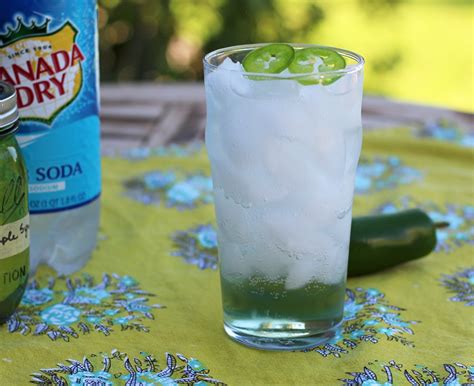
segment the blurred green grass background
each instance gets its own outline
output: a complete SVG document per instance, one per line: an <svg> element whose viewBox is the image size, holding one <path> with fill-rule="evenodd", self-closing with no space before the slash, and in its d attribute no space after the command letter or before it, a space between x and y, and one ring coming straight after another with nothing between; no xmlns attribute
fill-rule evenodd
<svg viewBox="0 0 474 386"><path fill-rule="evenodd" d="M314 43L341 47L358 52L366 58L365 92L411 101L444 106L465 111L474 111L473 71L474 3L470 0L229 0L99 0L99 16L101 63L101 76L103 81L134 81L167 80L193 81L202 79L201 58L205 53L218 48L237 44L278 41Z"/></svg>

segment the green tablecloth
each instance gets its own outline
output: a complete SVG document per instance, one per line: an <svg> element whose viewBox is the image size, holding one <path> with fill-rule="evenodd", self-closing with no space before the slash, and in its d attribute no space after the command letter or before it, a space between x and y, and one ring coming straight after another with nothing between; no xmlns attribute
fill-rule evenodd
<svg viewBox="0 0 474 386"><path fill-rule="evenodd" d="M223 332L214 222L209 167L204 149L195 146L132 150L124 154L103 157L102 223L98 246L89 263L79 273L66 277L57 277L52 270L42 266L33 279L17 312L0 330L0 384L5 385L26 384L31 381L47 385L101 385L118 384L137 385L186 383L197 385L224 383L232 385L339 385L413 385L474 383L473 352L474 270L473 257L474 227L472 138L448 127L433 126L414 133L406 128L365 134L363 153L357 175L354 215L390 211L417 206L425 209L436 220L449 220L450 228L438 232L438 247L430 256L381 273L348 281L344 324L336 338L327 344L306 352L266 352L250 349L229 340Z"/></svg>

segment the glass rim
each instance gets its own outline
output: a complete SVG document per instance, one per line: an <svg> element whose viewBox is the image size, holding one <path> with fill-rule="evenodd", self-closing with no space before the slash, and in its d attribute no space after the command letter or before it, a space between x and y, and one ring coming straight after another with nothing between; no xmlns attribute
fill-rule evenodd
<svg viewBox="0 0 474 386"><path fill-rule="evenodd" d="M304 77L319 76L323 77L337 75L343 75L355 73L359 71L364 67L365 61L364 57L352 51L331 46L314 44L294 43L282 43L299 48L307 48L311 47L320 48L324 48L334 50L344 56L349 57L356 61L356 64L348 66L342 69L320 72L322 71L315 71L308 73L297 74L297 73L284 74L280 73L263 73L249 72L232 69L223 69L226 71L238 73L247 76L257 76L265 78L286 79L296 79ZM258 43L254 44L247 44L231 46L218 49L210 52L205 55L203 59L203 63L205 68L213 71L217 70L219 66L211 63L211 59L212 59L221 54L232 51L237 52L261 47L272 43Z"/></svg>

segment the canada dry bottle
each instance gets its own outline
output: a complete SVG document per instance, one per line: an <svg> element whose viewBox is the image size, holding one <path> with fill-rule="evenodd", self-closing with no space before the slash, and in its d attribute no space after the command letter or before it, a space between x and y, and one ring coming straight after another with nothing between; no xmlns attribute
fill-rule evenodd
<svg viewBox="0 0 474 386"><path fill-rule="evenodd" d="M29 208L31 216L31 272L41 263L46 263L62 274L69 274L81 268L89 258L96 244L100 209L100 170L98 94L97 31L97 0L8 0L1 2L0 21L0 79L14 85L16 89L21 123L17 138L24 155L29 177Z"/></svg>
<svg viewBox="0 0 474 386"><path fill-rule="evenodd" d="M6 321L19 304L27 284L29 265L29 225L27 172L23 158L15 136L18 126L18 119L17 100L15 90L12 86L0 81L0 324Z"/></svg>

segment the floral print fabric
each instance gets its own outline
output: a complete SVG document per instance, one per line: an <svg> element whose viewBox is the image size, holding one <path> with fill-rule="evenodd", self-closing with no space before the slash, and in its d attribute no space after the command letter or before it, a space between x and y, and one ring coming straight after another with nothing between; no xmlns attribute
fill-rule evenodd
<svg viewBox="0 0 474 386"><path fill-rule="evenodd" d="M4 384L79 385L181 385L245 384L266 385L280 384L363 385L452 385L473 384L472 336L474 214L472 198L472 152L469 135L445 122L435 122L436 126L422 127L418 130L398 130L365 134L363 152L355 182L354 215L390 213L415 207L422 209L436 222L447 222L450 226L437 230L437 248L426 257L371 275L349 279L347 283L344 319L334 338L324 344L303 352L275 353L252 350L231 341L222 330L222 312L218 270L219 260L209 163L201 144L152 149L141 148L108 154L104 159L101 234L99 245L88 264L76 274L61 277L42 266L32 278L17 311L0 330L2 349L0 356L0 373Z"/></svg>

